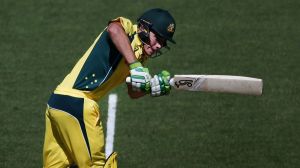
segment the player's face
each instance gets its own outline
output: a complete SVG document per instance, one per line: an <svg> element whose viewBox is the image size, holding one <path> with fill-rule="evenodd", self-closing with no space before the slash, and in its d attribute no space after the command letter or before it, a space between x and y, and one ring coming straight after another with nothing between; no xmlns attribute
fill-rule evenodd
<svg viewBox="0 0 300 168"><path fill-rule="evenodd" d="M144 50L146 54L150 56L154 54L163 47L166 46L166 40L165 40L161 37L156 34L154 34L154 33L150 31L149 37L150 41L149 45L147 44L144 45Z"/></svg>

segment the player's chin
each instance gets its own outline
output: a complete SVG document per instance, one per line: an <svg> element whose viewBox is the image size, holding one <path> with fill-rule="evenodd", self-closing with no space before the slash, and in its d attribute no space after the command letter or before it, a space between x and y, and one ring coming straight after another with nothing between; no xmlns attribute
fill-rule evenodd
<svg viewBox="0 0 300 168"><path fill-rule="evenodd" d="M154 50L153 50L150 48L149 48L145 50L146 55L150 56L154 54Z"/></svg>

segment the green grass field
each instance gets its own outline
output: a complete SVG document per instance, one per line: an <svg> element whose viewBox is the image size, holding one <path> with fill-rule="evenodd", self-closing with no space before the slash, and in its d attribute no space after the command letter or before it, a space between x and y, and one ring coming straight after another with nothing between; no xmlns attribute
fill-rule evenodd
<svg viewBox="0 0 300 168"><path fill-rule="evenodd" d="M130 100L126 93L125 84L113 91L119 95L118 105L115 142L114 148L119 154L119 168L152 168L166 167L189 168L300 168L300 70L299 65L300 43L300 1L294 0L247 0L239 1L227 0L221 1L213 0L201 1L193 0L181 1L161 0L141 1L132 0L88 1L84 2L79 0L67 1L34 0L18 1L0 0L0 34L1 40L0 51L0 110L0 168L21 167L31 168L42 167L42 150L44 134L44 113L47 100L53 89L57 86L110 20L118 16L124 16L134 20L146 9L154 7L167 8L176 17L177 27L175 38L177 43L170 52L160 58L151 60L147 65L153 74L165 69L177 74L226 74L256 77L264 79L264 94L260 97L226 94L186 92L173 91L169 96L156 98L147 97L137 100ZM100 102L104 125L107 115L107 96Z"/></svg>

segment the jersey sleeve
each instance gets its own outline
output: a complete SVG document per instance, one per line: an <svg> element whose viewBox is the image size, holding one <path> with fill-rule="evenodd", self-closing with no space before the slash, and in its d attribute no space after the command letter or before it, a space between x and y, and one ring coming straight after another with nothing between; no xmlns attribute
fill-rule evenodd
<svg viewBox="0 0 300 168"><path fill-rule="evenodd" d="M132 22L128 19L123 17L119 17L110 21L109 22L109 23L113 22L117 22L121 23L122 26L125 31L126 34L131 35L134 33L133 26Z"/></svg>

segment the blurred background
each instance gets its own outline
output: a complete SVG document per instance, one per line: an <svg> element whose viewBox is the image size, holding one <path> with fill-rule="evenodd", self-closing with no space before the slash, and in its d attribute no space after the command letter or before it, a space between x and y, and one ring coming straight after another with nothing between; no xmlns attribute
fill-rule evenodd
<svg viewBox="0 0 300 168"><path fill-rule="evenodd" d="M107 25L108 21L119 16L124 16L135 22L136 18L146 10L155 7L167 9L176 19L177 27L175 35L176 45L170 45L171 50L163 56L149 61L147 66L153 74L165 69L174 74L223 74L255 77L264 79L264 92L262 97L227 94L171 91L169 96L154 98L148 96L134 101L127 97L125 84L114 90L118 95L115 143L114 149L119 153L119 168L142 168L165 167L190 168L200 167L219 168L295 168L300 166L300 95L299 43L300 35L300 1L294 0L245 0L241 1L227 0L207 0L203 1L193 0L181 1L163 0L151 0L147 1L129 0L118 1L114 0L91 0L87 1L71 0L50 1L29 0L23 1L1 0L0 5L0 90L0 167L26 167L31 168L42 167L42 152L44 133L44 113L49 96L55 88L63 79L100 33ZM107 96L99 102L102 111L103 125L105 125L107 116Z"/></svg>

